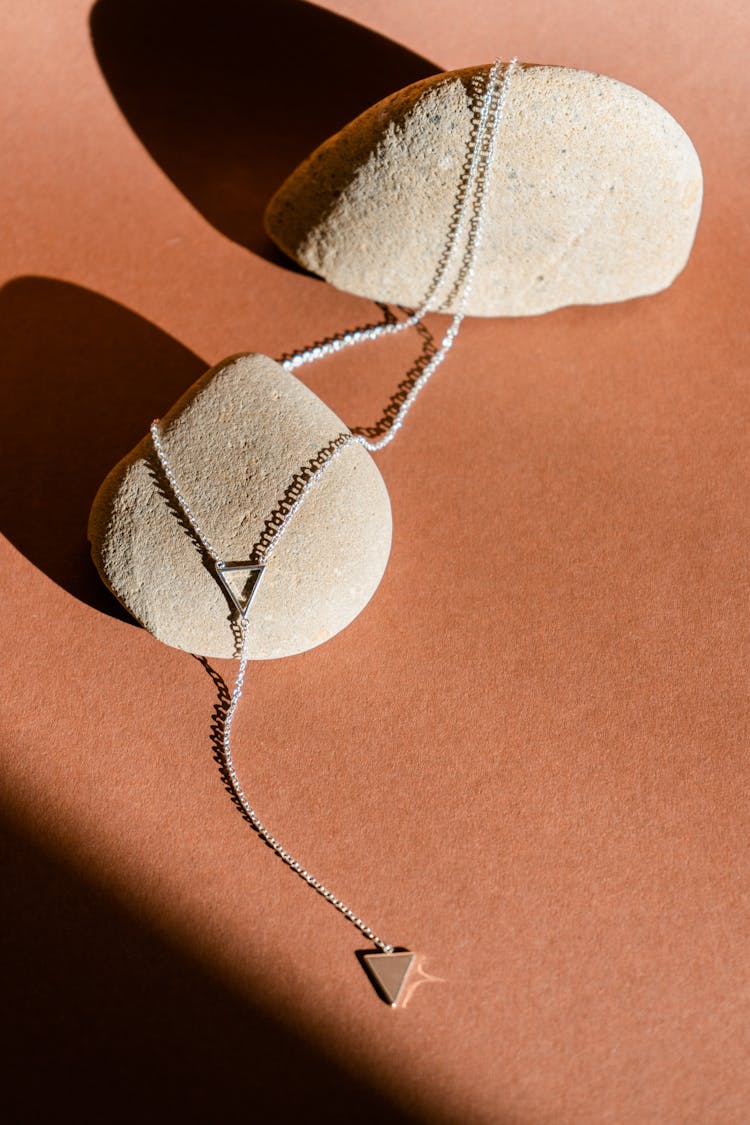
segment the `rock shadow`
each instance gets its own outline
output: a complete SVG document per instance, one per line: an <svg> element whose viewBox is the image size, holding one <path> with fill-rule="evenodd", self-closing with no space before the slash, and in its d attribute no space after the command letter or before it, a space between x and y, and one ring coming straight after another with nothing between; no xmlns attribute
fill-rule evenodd
<svg viewBox="0 0 750 1125"><path fill-rule="evenodd" d="M89 510L98 487L111 468L142 438L154 416L162 414L210 365L157 327L117 303L76 285L42 277L21 277L0 289L0 339L3 351L3 396L0 408L0 467L4 484L0 492L0 531L39 569L74 596L104 613L131 620L103 585L91 561L86 533Z"/></svg>
<svg viewBox="0 0 750 1125"><path fill-rule="evenodd" d="M265 258L295 268L263 233L262 216L271 195L298 163L321 142L375 102L406 85L439 72L431 62L388 39L353 22L300 0L98 0L91 11L90 26L96 57L117 104L152 157L199 212L221 233Z"/></svg>

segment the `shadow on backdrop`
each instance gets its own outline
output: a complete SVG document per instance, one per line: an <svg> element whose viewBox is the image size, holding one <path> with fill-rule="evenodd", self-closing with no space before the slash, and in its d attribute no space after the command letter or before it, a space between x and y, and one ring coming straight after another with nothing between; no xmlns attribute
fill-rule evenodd
<svg viewBox="0 0 750 1125"><path fill-rule="evenodd" d="M251 1119L277 1123L308 1122L411 1125L427 1120L404 1112L366 1084L355 1079L314 1044L232 990L96 886L28 840L5 817L0 822L3 879L0 883L0 987L7 1016L2 1039L3 1117L10 1124L74 1120L82 1125L141 1121L204 1122Z"/></svg>
<svg viewBox="0 0 750 1125"><path fill-rule="evenodd" d="M89 509L100 483L115 463L137 443L147 430L152 418L164 412L210 365L149 322L115 302L73 284L39 277L22 277L0 289L0 340L3 352L3 398L0 407L0 467L4 484L0 491L0 530L31 562L72 595L103 612L131 620L102 584L91 561L86 534Z"/></svg>
<svg viewBox="0 0 750 1125"><path fill-rule="evenodd" d="M292 266L263 233L262 216L268 200L284 179L310 151L370 105L406 85L438 72L432 63L380 35L346 19L299 0L98 0L90 13L91 34L100 67L121 110L149 153L198 211L223 234L267 259Z"/></svg>

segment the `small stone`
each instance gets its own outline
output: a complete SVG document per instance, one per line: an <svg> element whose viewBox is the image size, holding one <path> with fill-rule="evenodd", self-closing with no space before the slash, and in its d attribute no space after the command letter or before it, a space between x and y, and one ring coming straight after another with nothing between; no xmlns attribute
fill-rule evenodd
<svg viewBox="0 0 750 1125"><path fill-rule="evenodd" d="M193 516L224 562L246 561L285 494L294 496L293 479L347 428L323 402L276 362L262 355L242 355L227 359L198 380L160 422L161 441L179 486ZM249 656L260 659L286 656L308 650L336 634L358 615L373 595L385 570L391 543L391 511L385 484L371 456L359 445L348 445L311 488L272 553L248 615ZM108 474L95 499L88 524L93 559L105 583L135 618L158 639L170 645L207 657L236 657L238 636L233 614L212 562L180 519L148 435Z"/></svg>
<svg viewBox="0 0 750 1125"><path fill-rule="evenodd" d="M467 313L486 316L539 314L565 305L613 302L666 289L686 264L694 238L703 197L700 161L687 134L665 110L642 92L606 76L561 67L529 65L514 73L499 134L488 189L483 238ZM339 288L378 301L419 308L434 275L447 236L465 162L472 121L472 81L488 67L474 67L428 78L384 99L325 142L292 173L269 203L265 219L267 232L286 254Z"/></svg>

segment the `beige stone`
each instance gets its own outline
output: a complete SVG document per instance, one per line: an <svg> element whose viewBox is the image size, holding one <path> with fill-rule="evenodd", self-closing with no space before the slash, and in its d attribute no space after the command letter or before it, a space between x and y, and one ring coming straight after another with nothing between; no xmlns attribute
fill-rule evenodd
<svg viewBox="0 0 750 1125"><path fill-rule="evenodd" d="M247 559L296 474L347 428L323 402L291 374L263 355L242 355L225 360L196 383L161 421L162 441L174 473L193 514L221 558L228 562ZM347 446L313 486L278 541L248 614L249 646L252 658L282 657L310 649L336 634L358 615L375 592L385 569L391 542L391 510L385 484L371 456L360 446ZM94 501L88 528L93 558L105 582L124 605L156 638L178 648L210 657L236 656L236 638L228 599L216 579L214 569L169 504L149 434L108 475Z"/></svg>
<svg viewBox="0 0 750 1125"><path fill-rule="evenodd" d="M667 287L687 263L703 199L700 161L687 134L665 110L640 91L603 75L553 66L526 66L513 77L489 183L485 227L468 312L475 315L529 315L571 304L597 304L653 293ZM384 99L323 144L294 171L272 199L266 213L266 231L288 255L339 288L380 301L418 307L425 296L448 230L470 133L472 79L481 68L471 68L431 77Z"/></svg>

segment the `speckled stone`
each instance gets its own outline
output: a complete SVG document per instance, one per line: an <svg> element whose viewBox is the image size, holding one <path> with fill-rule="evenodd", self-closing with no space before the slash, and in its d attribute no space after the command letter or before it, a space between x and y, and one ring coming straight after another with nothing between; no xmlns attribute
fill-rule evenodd
<svg viewBox="0 0 750 1125"><path fill-rule="evenodd" d="M224 561L246 560L296 473L347 428L323 402L275 361L260 355L240 355L224 361L199 380L161 421L162 442L178 483L196 519ZM360 446L347 446L313 487L279 540L259 586L248 617L250 656L259 659L285 656L311 649L337 633L360 613L374 593L385 570L391 543L391 509L385 485L372 457ZM162 642L208 657L231 657L237 653L230 608L212 567L170 505L149 434L109 474L95 498L89 522L92 557L104 581L132 615Z"/></svg>
<svg viewBox="0 0 750 1125"><path fill-rule="evenodd" d="M687 134L665 110L642 92L603 75L553 66L527 66L513 76L488 190L485 228L468 313L483 316L537 314L567 305L617 301L665 289L686 264L694 238L703 197L700 161ZM470 82L483 67L460 70L421 81L381 101L325 142L291 174L269 203L265 220L268 234L290 257L341 289L377 300L418 308L426 292L448 231L471 126Z"/></svg>

